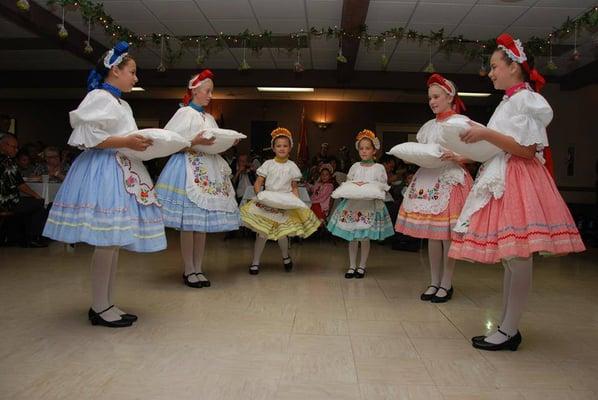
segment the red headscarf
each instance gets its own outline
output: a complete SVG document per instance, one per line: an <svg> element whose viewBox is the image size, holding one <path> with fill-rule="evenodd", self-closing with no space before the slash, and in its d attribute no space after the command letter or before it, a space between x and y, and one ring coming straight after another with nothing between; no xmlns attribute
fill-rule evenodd
<svg viewBox="0 0 598 400"><path fill-rule="evenodd" d="M192 89L196 88L201 85L201 83L207 79L212 79L214 75L211 70L205 69L200 73L192 77L188 84L187 90L185 95L182 101L184 105L188 105L192 98Z"/></svg>
<svg viewBox="0 0 598 400"><path fill-rule="evenodd" d="M435 73L430 76L427 82L427 86L429 87L433 85L436 85L443 89L447 94L453 97L453 107L455 112L459 114L467 109L459 96L455 86L453 82L445 78L439 74Z"/></svg>
<svg viewBox="0 0 598 400"><path fill-rule="evenodd" d="M528 74L534 90L539 93L545 84L545 78L539 73L537 69L530 67L527 61L527 57L524 51L523 45L519 39L513 39L508 33L502 33L496 40L498 48L502 49L511 60L516 62L522 66L522 67Z"/></svg>

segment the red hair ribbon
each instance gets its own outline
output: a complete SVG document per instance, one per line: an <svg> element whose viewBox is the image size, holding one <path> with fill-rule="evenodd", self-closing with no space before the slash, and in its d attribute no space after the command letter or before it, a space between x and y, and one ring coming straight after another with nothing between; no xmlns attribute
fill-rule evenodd
<svg viewBox="0 0 598 400"><path fill-rule="evenodd" d="M187 106L192 99L192 90L200 85L204 80L209 79L213 79L214 75L211 70L207 69L192 77L188 84L187 90L183 98L182 103Z"/></svg>
<svg viewBox="0 0 598 400"><path fill-rule="evenodd" d="M519 39L513 39L508 33L504 33L497 37L496 42L499 48L502 49L511 60L516 62L521 65L524 70L528 73L531 82L535 91L539 93L545 84L545 78L534 68L530 68L522 43Z"/></svg>
<svg viewBox="0 0 598 400"><path fill-rule="evenodd" d="M453 82L443 77L442 75L435 73L428 78L427 85L429 87L432 85L437 85L441 87L447 94L453 97L453 108L456 113L460 114L461 112L467 110L463 102L459 96L455 86Z"/></svg>

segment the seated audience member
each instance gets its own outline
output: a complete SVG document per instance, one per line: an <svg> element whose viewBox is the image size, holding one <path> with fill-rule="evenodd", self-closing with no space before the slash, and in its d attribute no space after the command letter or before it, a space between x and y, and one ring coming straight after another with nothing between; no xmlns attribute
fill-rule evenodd
<svg viewBox="0 0 598 400"><path fill-rule="evenodd" d="M396 158L392 156L386 154L381 157L380 161L383 165L386 171L388 179L387 182L390 186L391 185L399 183L401 179L400 175L396 173Z"/></svg>
<svg viewBox="0 0 598 400"><path fill-rule="evenodd" d="M46 146L40 141L36 141L34 142L30 142L24 145L20 148L29 155L31 164L34 166L38 164L43 162L41 157L43 150Z"/></svg>
<svg viewBox="0 0 598 400"><path fill-rule="evenodd" d="M43 162L35 166L34 171L34 176L39 177L44 175L48 175L51 182L62 182L66 175L67 171L63 169L63 165L61 161L60 155L60 151L55 147L46 147L43 152L42 159L43 157Z"/></svg>
<svg viewBox="0 0 598 400"><path fill-rule="evenodd" d="M307 189L310 191L311 208L321 222L324 223L328 216L330 211L330 207L332 202L331 195L337 185L335 183L332 173L333 169L330 164L323 164L320 168L318 181L313 185L307 185Z"/></svg>
<svg viewBox="0 0 598 400"><path fill-rule="evenodd" d="M260 159L260 156L252 149L251 149L249 154L249 158L253 168L256 170L261 166L262 162L265 159Z"/></svg>
<svg viewBox="0 0 598 400"><path fill-rule="evenodd" d="M18 166L21 176L28 178L34 176L34 166L31 162L31 160L27 152L22 150L19 150L16 156L16 162Z"/></svg>
<svg viewBox="0 0 598 400"><path fill-rule="evenodd" d="M62 164L62 169L67 172L74 161L74 160L80 152L71 147L66 147L61 150L61 156L60 156Z"/></svg>
<svg viewBox="0 0 598 400"><path fill-rule="evenodd" d="M336 158L335 157L331 157L329 164L330 164L333 170L333 177L336 183L336 184L340 184L346 181L347 179L347 173L340 170L339 170L338 166L338 162Z"/></svg>
<svg viewBox="0 0 598 400"><path fill-rule="evenodd" d="M46 215L43 199L24 182L14 158L18 150L18 142L15 136L8 134L4 134L0 139L0 211L8 212L14 215L17 221L23 223L25 232L25 241L24 245L28 247L46 247L47 245L42 241L41 234L45 223ZM31 197L23 197L20 193L26 194Z"/></svg>
<svg viewBox="0 0 598 400"><path fill-rule="evenodd" d="M320 148L320 152L312 159L312 166L316 166L318 167L323 163L328 163L330 158L328 154L329 144L327 143L322 143Z"/></svg>
<svg viewBox="0 0 598 400"><path fill-rule="evenodd" d="M353 163L353 160L349 152L349 149L345 146L341 146L339 149L337 170L346 174Z"/></svg>
<svg viewBox="0 0 598 400"><path fill-rule="evenodd" d="M253 187L256 177L255 169L249 159L248 154L240 154L231 166L232 174L232 182L236 192L236 197L239 204L240 202L248 186L249 187Z"/></svg>

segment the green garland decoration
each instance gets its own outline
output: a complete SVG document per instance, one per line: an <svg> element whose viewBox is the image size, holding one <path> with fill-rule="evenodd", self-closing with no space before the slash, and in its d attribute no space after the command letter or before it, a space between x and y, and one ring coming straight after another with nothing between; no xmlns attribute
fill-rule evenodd
<svg viewBox="0 0 598 400"><path fill-rule="evenodd" d="M163 35L165 38L166 62L173 66L188 51L192 52L200 45L204 61L212 54L222 51L230 45L234 46L243 43L246 48L258 55L263 48L273 47L273 35L271 31L266 31L255 33L248 30L235 34L201 35L178 36L162 33L138 34L116 22L104 9L102 4L89 0L46 0L49 6L63 6L68 11L78 11L85 20L101 27L114 41L125 40L135 47L142 47L150 43L159 45ZM495 39L473 40L458 36L447 36L443 29L426 34L402 27L396 27L378 34L370 33L365 24L352 31L346 31L336 26L320 28L312 27L307 32L303 31L291 33L289 37L297 42L297 46L285 48L291 53L301 48L301 40L296 41L297 38L319 37L339 40L348 39L361 41L368 49L372 46L379 49L386 40L407 40L417 42L420 46L426 43L437 46L438 50L448 56L454 53L459 53L471 60L483 58L495 47ZM533 36L523 44L527 51L534 56L548 56L550 45L569 37L577 27L578 32L585 31L595 33L598 29L598 5L591 8L576 19L568 18L560 27L553 30L542 37Z"/></svg>

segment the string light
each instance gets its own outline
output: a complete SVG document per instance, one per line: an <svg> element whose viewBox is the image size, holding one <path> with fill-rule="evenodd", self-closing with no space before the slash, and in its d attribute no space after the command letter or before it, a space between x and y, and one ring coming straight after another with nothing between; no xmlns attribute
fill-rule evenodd
<svg viewBox="0 0 598 400"><path fill-rule="evenodd" d="M344 39L360 41L368 43L373 41L379 43L387 39L399 40L404 39L418 42L420 45L426 41L438 44L439 49L448 54L458 52L469 58L481 57L494 43L494 39L482 40L470 40L461 36L445 36L443 30L425 34L399 26L377 34L369 33L365 26L356 31L345 31L335 25L331 27L312 27L307 30L310 37L336 38L339 42ZM138 34L114 22L113 18L105 12L102 4L92 0L47 0L47 5L74 6L87 19L102 26L108 35L116 40L126 38L134 46L141 46L149 42L161 44L162 36L155 33ZM575 41L580 30L594 32L598 26L598 7L594 6L574 20L567 20L560 27L547 34L542 38L532 37L524 45L531 54L548 54L553 37L561 39L575 31ZM244 47L258 52L265 47L273 47L272 33L268 31L252 32L246 30L240 34L221 33L215 36L203 36L201 43L202 52L205 56L226 49L225 41L244 42ZM172 50L169 45L165 48L170 63L176 62L186 51L193 47L193 40L201 36L176 36L166 35L166 39L174 39L181 45ZM342 62L347 59L342 52L342 43L340 43L336 61ZM572 60L577 61L582 57L575 44L575 49L571 56ZM30 2L26 0L18 0L17 5L21 10ZM59 26L59 35L65 38L69 35L65 28L63 32ZM287 36L294 39L295 32ZM381 66L385 60L381 58Z"/></svg>

